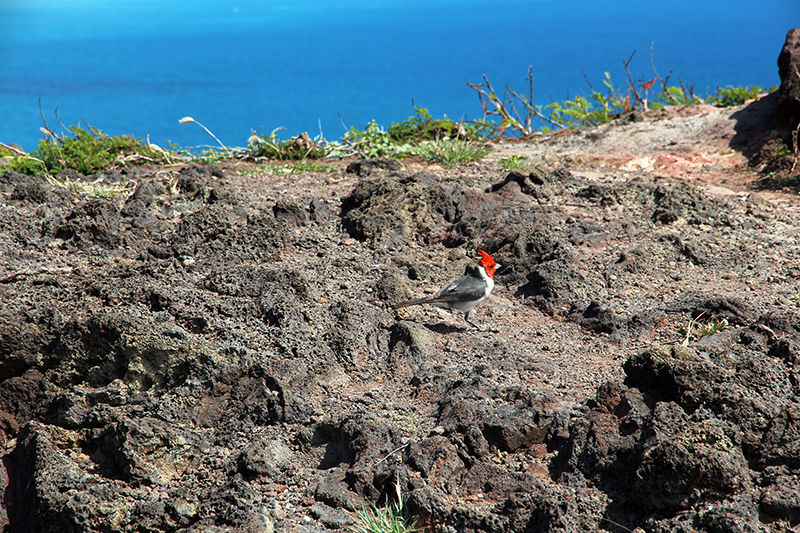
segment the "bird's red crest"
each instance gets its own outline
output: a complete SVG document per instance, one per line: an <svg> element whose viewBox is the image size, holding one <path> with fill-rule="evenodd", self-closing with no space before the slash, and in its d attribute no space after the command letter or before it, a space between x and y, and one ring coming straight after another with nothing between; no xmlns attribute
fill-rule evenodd
<svg viewBox="0 0 800 533"><path fill-rule="evenodd" d="M481 257L481 260L479 261L479 265L485 268L490 267L494 268L497 264L493 258L489 254L482 250L477 250Z"/></svg>

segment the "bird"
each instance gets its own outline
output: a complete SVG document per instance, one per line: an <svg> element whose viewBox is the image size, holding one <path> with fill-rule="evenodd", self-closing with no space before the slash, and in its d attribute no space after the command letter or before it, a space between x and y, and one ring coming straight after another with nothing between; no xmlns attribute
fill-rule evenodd
<svg viewBox="0 0 800 533"><path fill-rule="evenodd" d="M464 312L464 318L466 322L477 329L482 329L470 320L470 314L474 308L488 298L494 286L494 274L500 266L489 254L482 250L477 250L481 258L477 266L467 266L464 276L449 283L429 297L400 302L393 305L394 309L416 305L427 304L445 308L454 309Z"/></svg>

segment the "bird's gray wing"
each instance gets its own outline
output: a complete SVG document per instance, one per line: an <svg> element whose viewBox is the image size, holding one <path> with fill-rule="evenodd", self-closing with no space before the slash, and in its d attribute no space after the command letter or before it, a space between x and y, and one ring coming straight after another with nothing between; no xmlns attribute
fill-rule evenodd
<svg viewBox="0 0 800 533"><path fill-rule="evenodd" d="M466 301L477 300L485 296L485 284L471 276L465 276L450 283L444 287L432 298L437 301Z"/></svg>

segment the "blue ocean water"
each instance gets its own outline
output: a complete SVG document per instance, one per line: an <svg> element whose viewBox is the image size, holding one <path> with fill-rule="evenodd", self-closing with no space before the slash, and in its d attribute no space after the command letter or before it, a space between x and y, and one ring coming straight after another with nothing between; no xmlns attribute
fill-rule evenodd
<svg viewBox="0 0 800 533"><path fill-rule="evenodd" d="M412 101L438 117L476 119L482 113L476 93L464 81L480 82L484 73L498 90L506 85L525 91L528 65L533 67L535 103L544 104L589 91L584 75L599 89L605 70L619 88L627 83L622 61L637 51L630 69L636 78L651 79L650 48L659 74L681 80L702 95L720 85L773 85L778 83L776 60L788 30L800 25L800 3L796 0L712 0L705 2L681 0L658 4L637 0L493 0L153 0L0 0L0 142L16 142L30 152L42 137L39 101L49 126L56 131L85 122L112 135L131 134L166 147L168 140L185 147L216 144L197 124L179 124L180 117L193 116L229 146L245 146L252 130L268 133L283 126L282 139L306 131L313 137L339 138L348 126L363 128L372 118L385 127L413 114Z"/></svg>

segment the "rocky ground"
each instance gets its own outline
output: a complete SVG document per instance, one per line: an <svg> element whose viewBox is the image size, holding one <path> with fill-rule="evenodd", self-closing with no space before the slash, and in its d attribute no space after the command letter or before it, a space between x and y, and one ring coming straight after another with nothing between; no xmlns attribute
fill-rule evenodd
<svg viewBox="0 0 800 533"><path fill-rule="evenodd" d="M768 97L737 108L694 107L631 115L601 127L498 145L486 160L449 169L421 161L334 161L337 172L267 175L252 163L129 169L76 180L130 183L133 194L114 198L94 197L10 172L0 175L0 474L4 532L185 532L349 531L364 500L382 505L400 489L408 509L428 531L636 531L783 532L800 525L800 202L796 192L759 188L761 147L770 142L775 99ZM486 331L478 331L446 309L415 307L393 311L393 302L430 293L474 263L480 247L502 264L494 294L472 316ZM539 166L517 172L503 171L497 161L513 153ZM724 321L730 326L705 337L697 333L702 325Z"/></svg>

